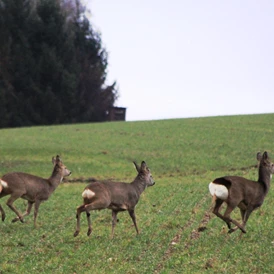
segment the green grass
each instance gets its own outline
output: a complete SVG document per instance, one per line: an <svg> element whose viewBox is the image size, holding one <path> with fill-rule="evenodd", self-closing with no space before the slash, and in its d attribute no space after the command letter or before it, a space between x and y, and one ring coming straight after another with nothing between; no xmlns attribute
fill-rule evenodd
<svg viewBox="0 0 274 274"><path fill-rule="evenodd" d="M64 162L72 172L70 179L76 182L61 184L48 201L41 205L38 217L38 228L33 227L33 212L25 219L26 223L10 223L15 214L5 206L7 196L0 200L7 214L5 222L0 222L0 273L171 273L274 273L273 257L274 243L273 220L274 192L271 188L263 206L252 214L247 224L247 233L240 238L240 231L228 236L224 222L210 214L211 198L208 192L208 183L218 176L229 175L238 175L257 180L256 152L267 150L274 160L273 136L274 130L274 114L257 115L180 119L156 121L99 123L8 129L0 129L0 160L1 174L12 171L22 171L49 178L52 170L51 157L60 154ZM85 214L81 216L81 231L79 237L73 238L76 222L75 215L76 207L82 203L81 194L86 184L77 182L93 177L100 179L110 179L131 182L136 175L132 160L139 162L145 159L152 172L156 185L147 189L142 195L136 209L137 221L141 233L137 237L128 212L118 213L119 222L115 230L115 238L111 240L111 210L92 211L93 235L86 237L87 225ZM26 201L19 200L14 203L22 212L26 206ZM233 213L235 218L240 219L238 209Z"/></svg>

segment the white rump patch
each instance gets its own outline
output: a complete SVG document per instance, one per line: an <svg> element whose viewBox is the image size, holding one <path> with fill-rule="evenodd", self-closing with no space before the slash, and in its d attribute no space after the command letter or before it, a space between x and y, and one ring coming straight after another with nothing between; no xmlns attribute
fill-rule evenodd
<svg viewBox="0 0 274 274"><path fill-rule="evenodd" d="M3 188L8 188L8 183L5 181L1 179L0 178L0 183Z"/></svg>
<svg viewBox="0 0 274 274"><path fill-rule="evenodd" d="M94 192L89 189L85 189L83 193L82 192L82 197L85 198L90 199L95 196L95 192Z"/></svg>
<svg viewBox="0 0 274 274"><path fill-rule="evenodd" d="M222 200L226 200L228 197L228 190L224 185L218 184L214 184L212 181L209 185L209 190L212 196L216 195L216 197Z"/></svg>

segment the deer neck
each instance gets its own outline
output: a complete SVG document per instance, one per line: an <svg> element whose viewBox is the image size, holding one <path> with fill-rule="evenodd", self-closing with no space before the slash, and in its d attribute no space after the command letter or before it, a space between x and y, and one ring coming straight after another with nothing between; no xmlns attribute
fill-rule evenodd
<svg viewBox="0 0 274 274"><path fill-rule="evenodd" d="M62 181L63 179L63 177L60 171L59 173L58 170L54 170L51 176L48 180L50 184L50 186L52 189L52 191L54 191Z"/></svg>
<svg viewBox="0 0 274 274"><path fill-rule="evenodd" d="M138 194L141 195L141 193L145 190L146 186L146 185L145 181L143 177L137 176L133 182L131 183L135 188Z"/></svg>
<svg viewBox="0 0 274 274"><path fill-rule="evenodd" d="M259 175L258 182L262 183L264 187L265 193L265 194L269 191L271 178L272 176L272 174L268 173L263 169L259 169Z"/></svg>

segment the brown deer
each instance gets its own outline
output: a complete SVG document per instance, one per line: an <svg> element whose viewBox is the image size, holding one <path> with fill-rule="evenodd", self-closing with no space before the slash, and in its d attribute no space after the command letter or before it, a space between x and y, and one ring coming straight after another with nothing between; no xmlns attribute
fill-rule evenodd
<svg viewBox="0 0 274 274"><path fill-rule="evenodd" d="M216 216L222 219L227 225L229 229L228 233L231 233L240 228L243 233L246 233L245 226L252 211L260 207L263 203L264 199L269 191L271 178L274 171L274 165L270 160L267 152L264 152L262 156L259 152L257 155L257 159L259 162L258 181L254 181L238 176L227 176L215 179L214 181L209 184L209 190L215 202L215 206L213 212ZM241 212L242 224L239 223L230 217L231 212L237 207L239 207ZM226 201L227 207L223 215L219 212L220 206ZM232 228L230 227L232 222L236 227Z"/></svg>
<svg viewBox="0 0 274 274"><path fill-rule="evenodd" d="M84 190L82 194L84 204L77 208L77 215L76 213L77 223L76 230L74 236L78 235L80 231L80 216L82 212L86 212L87 219L88 223L88 230L87 235L89 236L92 231L92 227L90 217L90 210L99 210L108 208L112 210L112 239L114 235L114 229L117 222L117 216L118 212L127 210L134 224L137 234L139 234L139 232L136 221L135 211L135 207L139 200L140 196L147 186L151 186L155 184L149 169L143 160L140 167L134 162L138 174L134 181L130 183L116 182L93 182L88 185Z"/></svg>
<svg viewBox="0 0 274 274"><path fill-rule="evenodd" d="M5 174L0 180L0 198L5 196L10 195L9 199L7 200L7 204L10 209L15 212L17 217L11 221L15 222L19 220L23 223L24 222L23 218L30 214L33 203L35 207L34 216L34 224L36 227L36 219L38 214L38 210L41 202L47 200L54 191L62 181L64 176L69 176L71 173L62 162L58 154L55 159L53 156L52 161L54 166L52 174L49 179L44 179L40 177L33 175L21 172L13 172ZM28 201L28 205L25 213L21 214L15 207L12 203L19 198L22 198ZM2 221L6 220L5 219L5 212L0 204L0 210L2 217Z"/></svg>

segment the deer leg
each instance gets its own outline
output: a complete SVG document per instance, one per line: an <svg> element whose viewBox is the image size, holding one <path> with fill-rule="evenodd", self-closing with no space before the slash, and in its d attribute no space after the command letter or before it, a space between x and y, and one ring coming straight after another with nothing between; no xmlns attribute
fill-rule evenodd
<svg viewBox="0 0 274 274"><path fill-rule="evenodd" d="M22 216L22 218L29 215L30 214L33 203L29 201L28 200L28 205L26 211ZM19 220L19 217L17 217L13 219L12 222L15 222Z"/></svg>
<svg viewBox="0 0 274 274"><path fill-rule="evenodd" d="M5 216L6 216L4 211L1 205L0 206L0 210L2 218L2 222L3 221L5 220Z"/></svg>
<svg viewBox="0 0 274 274"><path fill-rule="evenodd" d="M229 229L228 233L231 233L235 231L236 230L235 228L231 228L231 222L237 226L237 227L241 229L243 233L247 233L246 232L243 226L236 221L230 217L230 213L234 210L236 206L229 204L228 205L224 214L225 215L220 214L219 211L220 208L224 200L218 199L217 198L215 206L213 210L213 212L216 216L220 218L224 221L225 221Z"/></svg>
<svg viewBox="0 0 274 274"><path fill-rule="evenodd" d="M247 211L246 209L242 217L243 219L243 224L242 225L245 230L245 227L249 217L253 210L253 208L249 208L251 207L247 208Z"/></svg>
<svg viewBox="0 0 274 274"><path fill-rule="evenodd" d="M224 201L220 199L216 199L215 206L212 212L217 216L219 217L218 214L220 215L219 211L221 206L222 205Z"/></svg>
<svg viewBox="0 0 274 274"><path fill-rule="evenodd" d="M249 208L245 210L241 209L240 208L242 219L242 226L245 231L245 227L248 219L250 215L253 210L253 208ZM242 233L240 234L240 238L242 238L243 233L245 233L242 229ZM233 229L232 233L233 232L236 230L237 230L238 227L237 226Z"/></svg>
<svg viewBox="0 0 274 274"><path fill-rule="evenodd" d="M231 224L231 222L235 225L242 230L243 233L247 233L246 232L243 226L235 220L230 217L231 212L233 211L236 206L228 205L223 217L227 224L229 223L229 229L228 233L232 233L237 230L235 228L231 228L230 222Z"/></svg>
<svg viewBox="0 0 274 274"><path fill-rule="evenodd" d="M220 199L217 199L216 202L215 206L213 210L213 213L218 217L224 221L225 221L229 229L231 229L231 225L229 221L221 214L219 212L220 208L224 201Z"/></svg>
<svg viewBox="0 0 274 274"><path fill-rule="evenodd" d="M20 197L18 196L10 196L10 197L7 202L8 203L6 203L9 208L13 211L14 211L16 215L17 215L19 220L23 223L24 222L23 219L22 214L13 206L13 202L18 198Z"/></svg>
<svg viewBox="0 0 274 274"><path fill-rule="evenodd" d="M245 210L241 209L240 209L242 220L242 225L244 229L244 220ZM236 227L230 229L229 233L233 233L234 232L238 229L240 228L238 226L234 226Z"/></svg>
<svg viewBox="0 0 274 274"><path fill-rule="evenodd" d="M91 236L90 235L92 232L92 226L91 222L90 213L89 211L86 211L86 213L88 224L88 229L87 236Z"/></svg>
<svg viewBox="0 0 274 274"><path fill-rule="evenodd" d="M109 203L104 200L96 199L98 200L93 200L92 202L88 204L84 204L83 207L82 211L86 211L87 215L88 225L88 230L87 234L89 237L92 231L92 227L90 217L90 210L97 210L104 209L108 207ZM80 221L78 218L77 221L79 220Z"/></svg>
<svg viewBox="0 0 274 274"><path fill-rule="evenodd" d="M244 210L245 209L240 209L242 220L242 225L245 230L246 218L247 210L246 209ZM240 240L242 238L243 232L240 234ZM236 231L237 227L237 225L235 228ZM250 215L249 213L248 217Z"/></svg>
<svg viewBox="0 0 274 274"><path fill-rule="evenodd" d="M114 237L114 229L117 223L117 216L118 212L113 210L112 211L112 240Z"/></svg>
<svg viewBox="0 0 274 274"><path fill-rule="evenodd" d="M135 212L133 208L132 210L128 210L130 216L134 224L137 234L139 234L138 227L137 226Z"/></svg>
<svg viewBox="0 0 274 274"><path fill-rule="evenodd" d="M36 221L38 214L39 207L41 203L41 201L40 200L36 200L35 202L34 213L34 226L36 227L37 226Z"/></svg>
<svg viewBox="0 0 274 274"><path fill-rule="evenodd" d="M74 237L78 236L80 231L80 216L82 212L86 211L85 205L82 205L77 208L76 218L77 220L76 229L74 233Z"/></svg>

